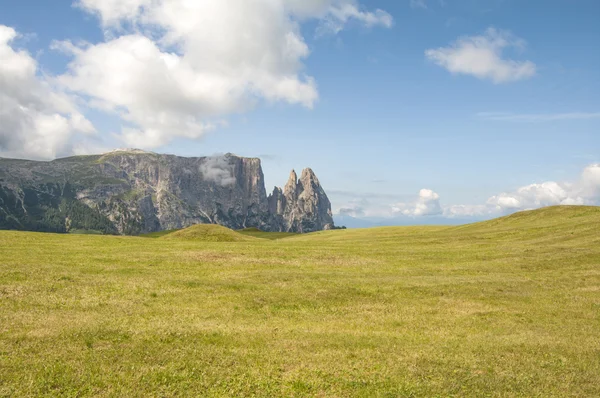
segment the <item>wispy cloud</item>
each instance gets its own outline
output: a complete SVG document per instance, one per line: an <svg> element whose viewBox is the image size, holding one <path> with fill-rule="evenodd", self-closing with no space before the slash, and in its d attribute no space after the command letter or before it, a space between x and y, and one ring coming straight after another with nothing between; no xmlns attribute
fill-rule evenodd
<svg viewBox="0 0 600 398"><path fill-rule="evenodd" d="M477 117L482 119L496 121L523 122L528 122L532 123L571 120L579 120L600 119L600 112L580 112L562 113L528 114L521 114L497 112L483 112L477 114Z"/></svg>
<svg viewBox="0 0 600 398"><path fill-rule="evenodd" d="M428 8L426 3L425 0L410 0L410 7L415 9L417 8L426 9Z"/></svg>

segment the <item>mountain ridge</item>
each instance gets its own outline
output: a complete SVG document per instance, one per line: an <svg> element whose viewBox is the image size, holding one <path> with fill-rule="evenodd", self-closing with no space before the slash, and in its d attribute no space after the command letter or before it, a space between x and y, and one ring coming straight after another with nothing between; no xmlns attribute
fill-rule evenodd
<svg viewBox="0 0 600 398"><path fill-rule="evenodd" d="M311 232L334 227L329 199L312 170L305 168L293 192L275 191L267 197L260 158L241 157L230 153L218 156L196 157L184 157L168 154L160 154L134 149L119 149L104 154L77 156L43 162L20 159L0 159L0 229L38 230L52 232L68 232L72 229L97 229L104 233L133 235L188 227L197 224L218 224L234 229L253 227L275 232ZM281 206L273 208L270 203L278 201Z"/></svg>

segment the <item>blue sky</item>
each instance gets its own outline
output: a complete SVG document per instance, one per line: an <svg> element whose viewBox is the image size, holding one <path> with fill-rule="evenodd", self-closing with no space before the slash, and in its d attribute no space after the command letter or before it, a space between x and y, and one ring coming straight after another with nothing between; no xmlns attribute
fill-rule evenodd
<svg viewBox="0 0 600 398"><path fill-rule="evenodd" d="M229 152L262 158L268 188L284 184L291 169L312 166L332 200L334 210L353 217L408 219L414 223L427 222L426 217L486 218L516 210L551 204L598 204L599 199L596 183L600 150L600 2L593 0L462 0L384 1L316 0L304 3L292 0L218 2L210 24L189 10L167 21L164 11L182 12L183 0L159 0L167 8L154 10L142 0L20 1L0 0L0 24L15 31L4 43L12 52L0 52L7 64L24 59L23 50L37 67L35 76L17 75L14 68L4 70L4 98L19 109L36 102L25 120L14 120L14 112L0 112L6 126L19 126L23 130L0 131L0 155L43 158L136 145L153 151L198 156ZM188 64L158 83L165 76L153 57L162 61L166 53ZM144 46L142 65L121 64L122 56L135 46ZM129 85L115 81L115 76L132 79L156 67L145 84ZM158 120L152 114L163 107L175 110ZM174 82L188 73L199 85ZM220 39L236 51L223 55ZM20 92L38 92L34 99L24 99ZM48 103L49 92L62 98ZM292 32L295 42L283 40ZM252 41L238 36L245 31ZM208 90L202 84L212 78ZM229 8L237 6L242 16ZM124 37L138 40L125 43Z"/></svg>

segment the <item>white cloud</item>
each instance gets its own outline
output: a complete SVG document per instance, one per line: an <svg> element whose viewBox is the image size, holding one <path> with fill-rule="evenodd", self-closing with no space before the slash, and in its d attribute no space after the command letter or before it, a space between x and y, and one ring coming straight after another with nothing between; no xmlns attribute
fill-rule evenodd
<svg viewBox="0 0 600 398"><path fill-rule="evenodd" d="M444 215L449 217L468 216L495 216L517 211L557 205L600 205L600 164L593 164L586 167L577 181L573 182L559 182L551 181L523 186L512 192L506 192L489 198L485 205L457 205L444 208Z"/></svg>
<svg viewBox="0 0 600 398"><path fill-rule="evenodd" d="M50 159L62 154L72 153L73 139L78 133L90 134L95 131L93 126L78 110L73 100L54 86L51 79L38 73L37 61L27 51L14 49L11 44L20 35L12 28L0 24L0 97L0 155L10 157L21 157L41 159Z"/></svg>
<svg viewBox="0 0 600 398"><path fill-rule="evenodd" d="M440 195L429 189L422 189L419 194L419 198L413 203L399 203L392 206L392 212L395 214L401 214L407 216L426 216L439 215L443 213L440 203Z"/></svg>
<svg viewBox="0 0 600 398"><path fill-rule="evenodd" d="M505 210L535 208L552 205L563 204L570 198L569 193L566 188L555 182L546 182L541 184L533 184L519 188L516 192L510 193L504 193L493 197L488 200L488 204L496 206L501 210Z"/></svg>
<svg viewBox="0 0 600 398"><path fill-rule="evenodd" d="M446 206L441 204L440 195L429 189L421 190L419 197L415 202L399 203L391 206L391 217L400 215L414 217L440 215L449 218L464 218L468 217L483 218L494 217L519 211L557 205L600 205L600 164L593 164L586 167L577 181L571 182L559 182L551 181L523 186L512 192L505 192L488 199L485 204L454 205ZM362 206L361 210L364 214L369 212L368 207Z"/></svg>
<svg viewBox="0 0 600 398"><path fill-rule="evenodd" d="M546 182L539 184L533 184L522 187L513 192L503 193L493 197L488 200L487 204L497 210L501 212L530 209L555 205L600 205L600 164L594 164L585 168L579 180L575 182Z"/></svg>
<svg viewBox="0 0 600 398"><path fill-rule="evenodd" d="M309 19L321 20L322 28L337 33L350 21L356 21L366 26L392 26L393 18L383 10L363 11L356 0L207 0L201 1L168 0L78 0L79 7L98 16L106 32L106 41L98 44L76 45L69 42L56 43L55 47L68 52L74 57L67 72L60 81L72 91L90 97L90 106L118 114L124 123L117 137L130 146L149 148L160 147L176 137L195 139L215 128L224 116L249 110L259 102L282 102L312 108L319 96L316 81L304 73L304 62L310 51L301 33L300 24Z"/></svg>
<svg viewBox="0 0 600 398"><path fill-rule="evenodd" d="M236 180L234 173L234 169L227 156L216 156L207 157L200 166L200 170L205 180L206 179L224 187L235 184Z"/></svg>
<svg viewBox="0 0 600 398"><path fill-rule="evenodd" d="M368 27L378 26L378 25L389 28L393 26L393 17L388 13L382 10L378 9L374 12L368 12L360 11L358 7L354 4L341 2L342 4L330 7L325 17L324 17L319 31L322 33L330 32L335 34L339 33L350 20L355 20L362 23Z"/></svg>
<svg viewBox="0 0 600 398"><path fill-rule="evenodd" d="M478 117L486 120L499 121L522 122L548 122L566 120L581 120L600 119L600 112L591 113L587 112L556 113L554 114L518 114L498 112L485 112L476 114Z"/></svg>
<svg viewBox="0 0 600 398"><path fill-rule="evenodd" d="M517 61L503 57L503 51L508 48L522 49L525 45L524 41L505 31L489 28L484 35L476 36L468 36L460 38L449 46L435 49L430 49L425 52L427 58L433 62L454 74L462 74L471 75L481 79L488 79L496 83L505 83L530 78L536 74L536 65L530 61Z"/></svg>

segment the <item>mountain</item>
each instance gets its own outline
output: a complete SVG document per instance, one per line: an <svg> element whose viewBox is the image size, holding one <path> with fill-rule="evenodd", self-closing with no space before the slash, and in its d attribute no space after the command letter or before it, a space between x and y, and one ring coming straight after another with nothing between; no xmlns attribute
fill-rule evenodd
<svg viewBox="0 0 600 398"><path fill-rule="evenodd" d="M218 224L234 229L254 227L267 231L286 232L309 232L333 228L331 205L315 174L309 169L304 170L299 181L294 171L284 190L276 188L272 195L267 196L260 159L239 157L232 154L221 156L190 158L159 154L137 150L118 150L102 155L80 156L41 162L0 158L0 229L11 229L56 232L70 232L78 230L130 235L189 227L196 224Z"/></svg>

